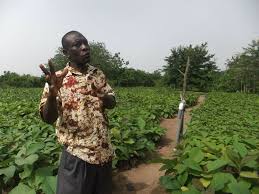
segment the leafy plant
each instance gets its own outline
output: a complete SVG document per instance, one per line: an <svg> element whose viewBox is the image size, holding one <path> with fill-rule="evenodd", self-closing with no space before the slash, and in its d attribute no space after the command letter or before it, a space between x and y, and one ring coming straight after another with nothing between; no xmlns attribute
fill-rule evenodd
<svg viewBox="0 0 259 194"><path fill-rule="evenodd" d="M42 89L12 89L0 89L0 186L0 190L10 191L11 194L36 193L43 193L50 194L55 193L57 171L58 167L61 150L61 146L57 143L54 126L49 125L41 121L38 111L39 102ZM131 160L131 158L138 159L145 157L146 153L155 149L155 144L164 133L165 129L159 127L160 118L172 116L177 110L178 104L179 93L169 89L163 88L158 89L152 88L120 88L116 90L118 105L114 110L108 112L109 116L111 133L111 138L116 154L113 163L115 168L118 162ZM191 105L195 103L198 94L190 94L188 100L188 104Z"/></svg>
<svg viewBox="0 0 259 194"><path fill-rule="evenodd" d="M259 98L255 95L217 93L210 93L207 97L204 105L200 108L193 111L192 115L192 119L184 139L178 147L176 152L172 160L161 160L164 164L161 170L166 170L166 175L160 178L161 183L167 190L181 193L226 193L241 194L251 193L255 194L258 192L259 176L258 174L259 170L259 127L259 107L254 104Z"/></svg>

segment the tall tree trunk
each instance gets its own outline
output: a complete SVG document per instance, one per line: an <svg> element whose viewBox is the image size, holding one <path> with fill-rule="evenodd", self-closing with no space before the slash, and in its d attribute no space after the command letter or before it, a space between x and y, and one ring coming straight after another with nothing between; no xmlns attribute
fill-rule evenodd
<svg viewBox="0 0 259 194"><path fill-rule="evenodd" d="M185 71L184 76L183 85L182 98L185 99L185 96L187 84L187 80L188 74L190 63L190 58L188 57Z"/></svg>

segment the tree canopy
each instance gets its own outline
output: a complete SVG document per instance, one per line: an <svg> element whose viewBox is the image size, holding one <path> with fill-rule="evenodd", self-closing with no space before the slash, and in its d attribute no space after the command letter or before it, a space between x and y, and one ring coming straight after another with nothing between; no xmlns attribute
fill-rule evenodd
<svg viewBox="0 0 259 194"><path fill-rule="evenodd" d="M16 73L8 71L5 71L3 75L1 76L0 77L0 87L24 87L28 88L35 87L41 87L43 86L45 81L44 77L38 77L27 74L28 75L20 75Z"/></svg>
<svg viewBox="0 0 259 194"><path fill-rule="evenodd" d="M212 86L213 80L214 75L218 70L214 60L214 54L210 54L207 48L207 43L203 43L195 46L191 45L187 46L180 46L176 48L171 49L171 54L164 59L167 63L163 68L164 74L165 72L164 78L165 84L177 88L181 88L183 83L183 78L182 74L185 70L188 56L190 60L190 66L188 74L188 89L196 89L202 91L207 90Z"/></svg>
<svg viewBox="0 0 259 194"><path fill-rule="evenodd" d="M253 40L247 47L242 50L244 51L238 54L239 55L234 56L226 62L227 70L222 73L222 76L219 77L217 85L218 89L226 91L235 92L235 91L246 92L252 92L254 93L259 91L259 40Z"/></svg>

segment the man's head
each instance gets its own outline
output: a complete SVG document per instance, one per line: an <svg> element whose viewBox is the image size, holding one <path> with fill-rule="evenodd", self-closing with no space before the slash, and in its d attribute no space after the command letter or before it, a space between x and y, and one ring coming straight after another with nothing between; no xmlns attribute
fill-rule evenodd
<svg viewBox="0 0 259 194"><path fill-rule="evenodd" d="M70 61L77 64L78 65L83 65L89 62L90 62L90 48L87 39L80 33L76 31L70 31L64 35L62 39L63 53L68 57Z"/></svg>

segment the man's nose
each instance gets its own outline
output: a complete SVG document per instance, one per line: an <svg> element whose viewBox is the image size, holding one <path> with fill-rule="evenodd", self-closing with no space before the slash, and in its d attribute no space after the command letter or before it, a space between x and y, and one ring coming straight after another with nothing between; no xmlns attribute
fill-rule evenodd
<svg viewBox="0 0 259 194"><path fill-rule="evenodd" d="M83 43L81 46L81 49L84 50L88 50L89 46Z"/></svg>

